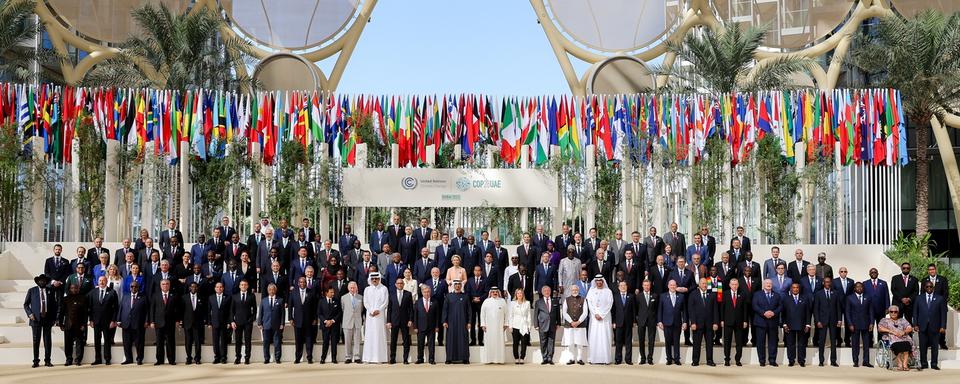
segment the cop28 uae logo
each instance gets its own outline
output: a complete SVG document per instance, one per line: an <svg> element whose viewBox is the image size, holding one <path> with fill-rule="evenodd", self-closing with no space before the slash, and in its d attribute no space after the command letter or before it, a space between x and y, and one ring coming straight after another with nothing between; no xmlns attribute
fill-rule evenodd
<svg viewBox="0 0 960 384"><path fill-rule="evenodd" d="M414 177L404 177L401 182L401 186L406 190L411 190L415 189L418 185L418 180Z"/></svg>
<svg viewBox="0 0 960 384"><path fill-rule="evenodd" d="M469 189L471 185L471 182L469 178L465 177L461 177L457 179L456 184L457 189L461 191L465 191Z"/></svg>

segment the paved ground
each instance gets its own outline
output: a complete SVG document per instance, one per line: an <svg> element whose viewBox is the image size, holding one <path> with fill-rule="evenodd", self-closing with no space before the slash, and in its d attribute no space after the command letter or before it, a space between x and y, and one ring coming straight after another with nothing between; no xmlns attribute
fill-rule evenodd
<svg viewBox="0 0 960 384"><path fill-rule="evenodd" d="M466 384L473 383L496 384L498 380L507 380L511 383L588 383L601 377L605 383L636 383L640 380L653 380L657 383L724 383L759 384L772 383L781 384L902 383L906 380L917 381L928 384L960 382L960 371L955 370L912 372L906 373L867 368L771 367L668 367L663 365L651 366L545 366L528 364L523 366L509 365L496 366L476 364L468 365L344 365L312 365L285 363L281 365L254 364L246 366L204 364L200 366L161 366L61 367L32 369L27 366L0 366L0 383L23 383L66 382L83 376L86 383L94 379L97 384L128 383L234 383L292 382L321 381L332 380L354 384L391 382L396 383L419 382L427 378L437 379L428 382Z"/></svg>

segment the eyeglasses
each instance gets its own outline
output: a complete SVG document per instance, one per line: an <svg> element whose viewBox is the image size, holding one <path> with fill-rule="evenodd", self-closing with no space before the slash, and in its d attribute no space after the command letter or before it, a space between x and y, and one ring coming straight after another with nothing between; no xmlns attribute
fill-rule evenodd
<svg viewBox="0 0 960 384"><path fill-rule="evenodd" d="M899 311L889 311L889 313L899 313Z"/></svg>

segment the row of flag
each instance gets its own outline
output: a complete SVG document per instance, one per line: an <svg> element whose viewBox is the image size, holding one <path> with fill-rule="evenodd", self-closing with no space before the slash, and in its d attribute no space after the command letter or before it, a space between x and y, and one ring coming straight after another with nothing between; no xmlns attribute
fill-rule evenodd
<svg viewBox="0 0 960 384"><path fill-rule="evenodd" d="M508 164L519 164L525 149L532 165L543 165L552 156L584 161L587 146L595 145L597 160L649 162L655 150L680 163L697 162L705 156L707 139L717 137L728 143L733 166L747 159L759 140L770 134L779 138L782 154L790 161L833 155L837 143L843 164L901 165L907 162L905 119L899 91L888 89L797 90L715 95L681 94L645 94L575 97L567 96L501 97L473 94L433 96L392 96L346 95L316 92L262 92L247 94L208 90L179 91L146 89L86 88L0 83L0 124L15 124L25 144L33 140L42 140L44 152L50 160L71 162L70 150L79 117L91 119L102 140L119 140L146 152L150 142L154 154L176 163L181 156L192 155L201 159L226 156L228 143L246 143L248 155L258 148L264 163L272 166L284 145L311 146L328 142L328 155L346 165L355 165L360 121L369 121L378 145L398 144L401 167L427 164L427 147L431 145L440 153L451 144L459 144L464 158L474 157L486 144L498 147L501 159ZM805 153L794 153L797 142L805 142ZM190 154L181 153L180 141L189 143Z"/></svg>

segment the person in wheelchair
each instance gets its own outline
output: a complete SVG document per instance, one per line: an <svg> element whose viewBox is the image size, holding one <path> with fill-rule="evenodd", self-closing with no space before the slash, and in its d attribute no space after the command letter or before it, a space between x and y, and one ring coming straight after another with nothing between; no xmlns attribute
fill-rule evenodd
<svg viewBox="0 0 960 384"><path fill-rule="evenodd" d="M897 367L892 369L903 371L908 371L910 368L910 355L914 349L912 335L913 329L909 322L902 317L897 306L891 305L887 311L888 317L881 319L879 325L879 330L885 343L889 345L889 349L895 356Z"/></svg>

